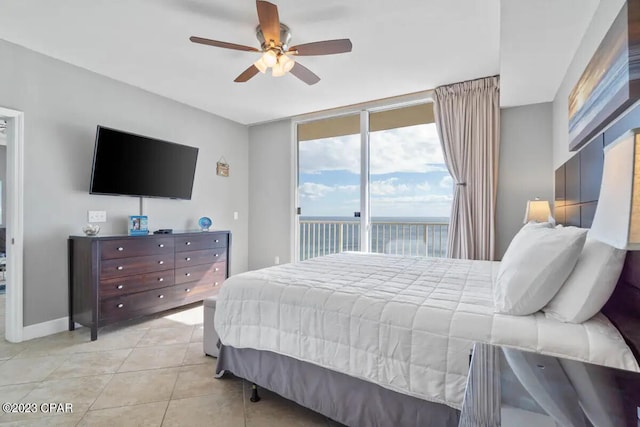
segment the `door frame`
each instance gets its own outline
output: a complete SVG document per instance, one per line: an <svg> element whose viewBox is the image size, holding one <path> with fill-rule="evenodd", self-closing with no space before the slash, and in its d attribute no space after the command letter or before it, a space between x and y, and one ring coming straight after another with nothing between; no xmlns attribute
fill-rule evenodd
<svg viewBox="0 0 640 427"><path fill-rule="evenodd" d="M8 341L16 343L22 341L24 324L23 319L23 284L24 226L24 113L17 110L0 107L0 117L7 120L7 173L6 198L9 209L6 210L6 221L8 226L6 232L6 246L7 260L5 276L8 285L6 288L5 337Z"/></svg>

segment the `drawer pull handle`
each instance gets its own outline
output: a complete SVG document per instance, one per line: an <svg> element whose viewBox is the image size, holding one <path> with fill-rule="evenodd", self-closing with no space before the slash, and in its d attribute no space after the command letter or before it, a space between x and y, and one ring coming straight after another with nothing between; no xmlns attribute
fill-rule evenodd
<svg viewBox="0 0 640 427"><path fill-rule="evenodd" d="M191 258L190 257L186 257L185 260L187 261L191 261Z"/></svg>
<svg viewBox="0 0 640 427"><path fill-rule="evenodd" d="M124 286L123 285L119 285L118 284L117 289L123 289Z"/></svg>
<svg viewBox="0 0 640 427"><path fill-rule="evenodd" d="M123 308L124 306L125 305L121 303L117 305L117 308Z"/></svg>
<svg viewBox="0 0 640 427"><path fill-rule="evenodd" d="M218 286L219 284L219 282L214 282L214 286Z"/></svg>
<svg viewBox="0 0 640 427"><path fill-rule="evenodd" d="M118 247L117 249L118 251L122 251L125 249L122 247Z"/></svg>
<svg viewBox="0 0 640 427"><path fill-rule="evenodd" d="M124 267L123 266L119 266L118 265L117 270L123 270Z"/></svg>
<svg viewBox="0 0 640 427"><path fill-rule="evenodd" d="M219 271L219 268L215 268L214 270L215 272Z"/></svg>
<svg viewBox="0 0 640 427"><path fill-rule="evenodd" d="M192 242L188 241L185 243L187 246L191 245L191 243Z"/></svg>
<svg viewBox="0 0 640 427"><path fill-rule="evenodd" d="M165 280L163 279L165 278L162 277L158 278L159 283L160 282L163 282Z"/></svg>
<svg viewBox="0 0 640 427"><path fill-rule="evenodd" d="M158 245L160 248L164 248L166 246L164 244L160 244Z"/></svg>
<svg viewBox="0 0 640 427"><path fill-rule="evenodd" d="M218 243L220 241L217 239L215 239L215 243Z"/></svg>
<svg viewBox="0 0 640 427"><path fill-rule="evenodd" d="M192 290L190 288L186 288L185 291L185 292L189 292Z"/></svg>
<svg viewBox="0 0 640 427"><path fill-rule="evenodd" d="M164 296L165 295L161 294L158 296L160 299L164 298Z"/></svg>
<svg viewBox="0 0 640 427"><path fill-rule="evenodd" d="M217 257L220 255L217 253L215 253L214 256Z"/></svg>
<svg viewBox="0 0 640 427"><path fill-rule="evenodd" d="M158 261L158 264L162 265L163 263L164 265L164 261Z"/></svg>
<svg viewBox="0 0 640 427"><path fill-rule="evenodd" d="M191 276L191 273L185 273L185 276Z"/></svg>

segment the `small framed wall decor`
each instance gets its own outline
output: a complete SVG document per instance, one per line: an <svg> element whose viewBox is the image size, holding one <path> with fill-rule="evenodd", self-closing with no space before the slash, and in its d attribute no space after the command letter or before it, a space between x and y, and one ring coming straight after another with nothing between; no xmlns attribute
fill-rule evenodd
<svg viewBox="0 0 640 427"><path fill-rule="evenodd" d="M148 216L129 216L129 235L146 235L149 233L148 226Z"/></svg>
<svg viewBox="0 0 640 427"><path fill-rule="evenodd" d="M219 176L228 177L229 175L229 165L224 157L221 157L219 161L217 162L216 173Z"/></svg>

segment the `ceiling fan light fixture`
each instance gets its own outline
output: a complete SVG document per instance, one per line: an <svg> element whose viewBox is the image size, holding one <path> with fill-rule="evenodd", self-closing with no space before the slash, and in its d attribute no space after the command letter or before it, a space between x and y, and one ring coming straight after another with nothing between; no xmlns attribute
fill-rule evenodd
<svg viewBox="0 0 640 427"><path fill-rule="evenodd" d="M261 59L267 67L273 67L277 64L278 60L277 56L275 52L271 50L267 50L263 55Z"/></svg>
<svg viewBox="0 0 640 427"><path fill-rule="evenodd" d="M259 23L255 30L257 39L260 43L260 48L194 36L189 37L191 42L199 44L239 51L260 53L260 58L235 78L234 82L243 83L253 78L260 72L264 73L272 67L272 76L278 77L290 73L308 85L314 85L320 81L320 77L294 59L293 55L304 57L308 56L329 55L352 52L352 42L348 39L325 40L290 46L291 34L290 28L279 20L278 6L266 0L257 0L256 5Z"/></svg>
<svg viewBox="0 0 640 427"><path fill-rule="evenodd" d="M284 54L282 54L279 58L279 62L283 69L285 73L290 72L291 70L295 64L295 60L291 59L288 55Z"/></svg>
<svg viewBox="0 0 640 427"><path fill-rule="evenodd" d="M262 57L261 58L257 60L254 64L254 65L260 72L264 74L267 70L269 68L265 63Z"/></svg>

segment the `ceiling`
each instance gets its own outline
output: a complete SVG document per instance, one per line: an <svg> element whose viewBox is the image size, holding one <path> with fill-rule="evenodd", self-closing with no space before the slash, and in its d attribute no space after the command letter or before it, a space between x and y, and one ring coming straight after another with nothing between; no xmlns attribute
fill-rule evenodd
<svg viewBox="0 0 640 427"><path fill-rule="evenodd" d="M280 19L292 29L292 45L328 39L351 38L354 52L332 56L300 58L300 62L323 78L317 85L308 86L290 75L278 78L260 74L246 83L233 83L234 78L258 58L257 54L222 49L190 43L188 37L194 35L258 47L255 31L257 20L254 0L43 0L15 1L1 0L0 38L75 65L244 124L253 124L341 106L431 89L440 85L501 73L503 105L518 105L552 100L597 5L598 0L502 0L480 0L327 0L321 1L272 0L279 6Z"/></svg>

